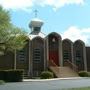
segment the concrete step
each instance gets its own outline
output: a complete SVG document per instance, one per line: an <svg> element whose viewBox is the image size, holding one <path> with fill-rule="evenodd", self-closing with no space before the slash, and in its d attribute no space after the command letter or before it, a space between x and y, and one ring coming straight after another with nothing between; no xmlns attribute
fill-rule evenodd
<svg viewBox="0 0 90 90"><path fill-rule="evenodd" d="M68 67L50 67L50 68L58 78L62 78L71 77L79 77L77 73L78 72L76 72L72 69Z"/></svg>
<svg viewBox="0 0 90 90"><path fill-rule="evenodd" d="M29 77L27 72L24 72L23 76L25 80L26 79Z"/></svg>

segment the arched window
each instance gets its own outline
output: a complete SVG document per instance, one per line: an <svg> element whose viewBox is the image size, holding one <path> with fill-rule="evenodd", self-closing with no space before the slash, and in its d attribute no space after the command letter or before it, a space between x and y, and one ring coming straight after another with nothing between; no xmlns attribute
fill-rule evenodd
<svg viewBox="0 0 90 90"><path fill-rule="evenodd" d="M63 62L64 66L67 61L68 59L71 63L72 61L72 50L73 42L72 41L68 39L64 39L62 42L62 48L63 52L62 50L63 54Z"/></svg>
<svg viewBox="0 0 90 90"><path fill-rule="evenodd" d="M79 40L75 41L73 46L74 48L74 62L78 67L79 70L84 70L84 51L85 45L83 41Z"/></svg>
<svg viewBox="0 0 90 90"><path fill-rule="evenodd" d="M32 45L31 49L32 47L32 69L33 77L37 77L40 76L41 73L44 69L44 40L40 37L34 37L36 38L32 39L32 43L31 41Z"/></svg>

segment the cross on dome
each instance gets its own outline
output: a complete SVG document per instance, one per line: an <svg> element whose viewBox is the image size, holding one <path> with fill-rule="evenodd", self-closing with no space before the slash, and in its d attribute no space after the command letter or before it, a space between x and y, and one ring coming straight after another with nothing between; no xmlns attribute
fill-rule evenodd
<svg viewBox="0 0 90 90"><path fill-rule="evenodd" d="M41 19L37 18L38 10L34 10L35 19L34 17L29 24L29 28L30 27L32 32L40 32L41 30L42 24L43 26L43 21Z"/></svg>
<svg viewBox="0 0 90 90"><path fill-rule="evenodd" d="M35 16L36 19L37 17L38 10L34 10Z"/></svg>

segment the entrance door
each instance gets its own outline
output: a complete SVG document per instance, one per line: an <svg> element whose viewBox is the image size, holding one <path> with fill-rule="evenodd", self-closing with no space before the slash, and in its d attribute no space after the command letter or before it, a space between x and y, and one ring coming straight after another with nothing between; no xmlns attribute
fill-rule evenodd
<svg viewBox="0 0 90 90"><path fill-rule="evenodd" d="M57 35L55 34L50 34L48 40L49 38L48 42L49 48L49 60L51 63L54 62L52 63L59 66L59 39Z"/></svg>
<svg viewBox="0 0 90 90"><path fill-rule="evenodd" d="M54 63L54 64L59 65L59 60L58 51L49 51L49 60Z"/></svg>

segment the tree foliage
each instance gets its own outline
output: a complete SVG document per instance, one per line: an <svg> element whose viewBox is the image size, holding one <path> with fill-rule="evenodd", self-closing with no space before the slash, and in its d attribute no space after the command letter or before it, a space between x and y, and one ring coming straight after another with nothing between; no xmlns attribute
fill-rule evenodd
<svg viewBox="0 0 90 90"><path fill-rule="evenodd" d="M26 43L25 40L26 42L27 37L26 32L23 30L15 26L11 23L9 11L4 10L1 6L0 8L0 53L10 50L11 51L22 49Z"/></svg>

